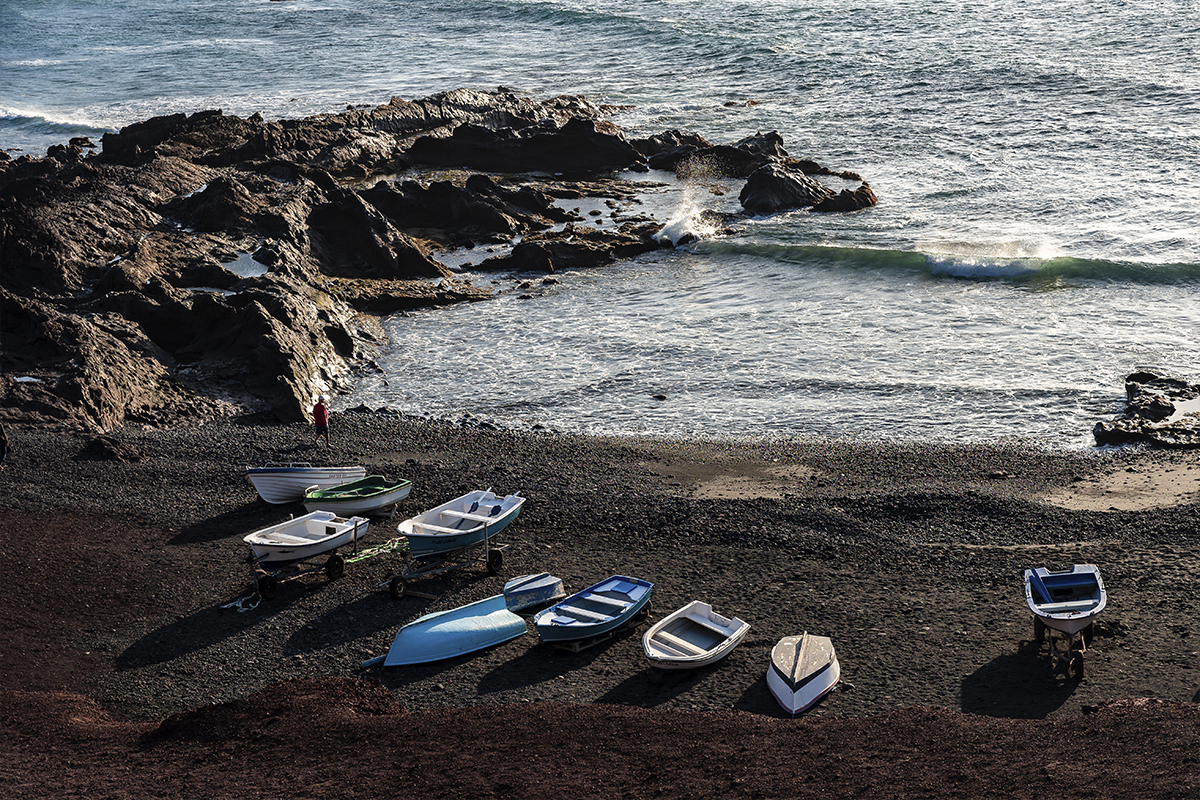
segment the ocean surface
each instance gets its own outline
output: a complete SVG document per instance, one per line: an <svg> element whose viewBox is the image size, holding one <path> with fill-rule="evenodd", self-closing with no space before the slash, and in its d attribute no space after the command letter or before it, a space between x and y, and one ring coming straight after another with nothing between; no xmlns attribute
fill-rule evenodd
<svg viewBox="0 0 1200 800"><path fill-rule="evenodd" d="M918 2L914 0L675 0L610 2L395 0L25 0L0 3L0 145L14 156L158 115L220 108L231 114L288 118L464 87L509 87L541 98L568 92L631 107L613 119L637 136L678 128L726 144L758 131L779 131L790 154L865 176L880 199L878 207L845 216L797 212L740 220L731 236L715 236L698 222L701 209L737 211L737 182L645 175L646 204L669 233L698 232L700 241L594 271L560 274L561 283L525 293L504 276L496 301L389 318L390 347L378 360L384 371L333 406L372 405L453 418L469 414L505 426L669 436L806 436L964 442L1018 440L1056 449L1089 447L1091 426L1123 408L1123 377L1140 368L1200 381L1200 6L1193 2ZM447 254L448 264L470 263L469 254Z"/></svg>

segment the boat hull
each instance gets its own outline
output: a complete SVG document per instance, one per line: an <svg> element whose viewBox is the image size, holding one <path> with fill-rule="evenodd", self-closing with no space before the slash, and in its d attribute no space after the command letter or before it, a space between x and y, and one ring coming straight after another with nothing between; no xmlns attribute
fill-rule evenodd
<svg viewBox="0 0 1200 800"><path fill-rule="evenodd" d="M384 666L410 665L447 659L484 649L518 637L527 631L526 620L507 609L504 595L497 595L462 607L426 615L400 629L384 661Z"/></svg>
<svg viewBox="0 0 1200 800"><path fill-rule="evenodd" d="M358 542L367 534L369 523L367 519L359 517L343 518L327 511L318 511L252 532L244 537L244 541L251 546L255 561L261 570L272 571L332 552L343 546Z"/></svg>
<svg viewBox="0 0 1200 800"><path fill-rule="evenodd" d="M520 576L507 581L504 587L504 596L508 609L514 612L539 606L564 598L566 594L561 579L544 572L537 574Z"/></svg>
<svg viewBox="0 0 1200 800"><path fill-rule="evenodd" d="M696 600L675 611L651 627L643 636L643 650L650 664L655 667L668 670L693 669L710 665L729 655L749 632L749 624L738 618L727 618L715 612L710 604Z"/></svg>
<svg viewBox="0 0 1200 800"><path fill-rule="evenodd" d="M361 466L323 467L290 464L246 468L245 476L264 501L273 504L282 504L301 500L311 487L328 488L366 477L366 468Z"/></svg>
<svg viewBox="0 0 1200 800"><path fill-rule="evenodd" d="M794 715L809 709L829 693L840 679L840 664L837 659L835 650L829 638L811 635L806 632L800 635L784 637L773 647L770 665L767 671L767 684L774 697L783 709Z"/></svg>
<svg viewBox="0 0 1200 800"><path fill-rule="evenodd" d="M457 550L476 547L500 533L517 518L525 498L516 493L500 498L489 490L472 492L401 522L396 529L407 539L410 557L419 558L439 555Z"/></svg>
<svg viewBox="0 0 1200 800"><path fill-rule="evenodd" d="M344 516L370 513L391 507L410 496L412 484L409 480L385 481L381 476L372 476L356 481L337 485L329 488L306 491L302 498L307 511L328 510Z"/></svg>
<svg viewBox="0 0 1200 800"><path fill-rule="evenodd" d="M540 638L547 643L575 642L604 635L624 626L640 613L650 602L653 586L650 582L621 575L615 575L564 599L535 615L533 621Z"/></svg>
<svg viewBox="0 0 1200 800"><path fill-rule="evenodd" d="M1071 637L1081 632L1093 623L1106 606L1107 592L1097 566L1089 564L1075 564L1070 570L1054 571L1041 567L1025 570L1025 597L1027 605L1034 617L1046 627Z"/></svg>

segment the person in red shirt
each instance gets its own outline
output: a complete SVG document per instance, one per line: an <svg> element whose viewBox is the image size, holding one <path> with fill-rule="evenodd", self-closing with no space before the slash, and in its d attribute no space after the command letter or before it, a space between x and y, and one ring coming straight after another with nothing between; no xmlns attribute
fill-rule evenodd
<svg viewBox="0 0 1200 800"><path fill-rule="evenodd" d="M324 435L327 446L330 446L329 429L329 411L325 403L325 397L321 396L313 409L313 413L316 435L314 441L314 445L319 441L322 435Z"/></svg>

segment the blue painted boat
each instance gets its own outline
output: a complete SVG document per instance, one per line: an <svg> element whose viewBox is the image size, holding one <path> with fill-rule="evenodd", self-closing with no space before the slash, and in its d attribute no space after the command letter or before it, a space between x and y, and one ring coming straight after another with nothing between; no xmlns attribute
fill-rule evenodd
<svg viewBox="0 0 1200 800"><path fill-rule="evenodd" d="M519 576L508 580L504 587L504 595L508 609L514 612L543 605L565 597L566 593L561 579L545 572L536 574Z"/></svg>
<svg viewBox="0 0 1200 800"><path fill-rule="evenodd" d="M535 615L532 621L542 641L551 644L577 641L604 635L622 627L648 606L654 584L644 580L621 575L615 575L574 594Z"/></svg>
<svg viewBox="0 0 1200 800"><path fill-rule="evenodd" d="M398 525L398 530L408 541L410 555L415 558L446 553L478 546L501 532L517 517L525 498L516 493L501 498L489 490L476 490L408 519Z"/></svg>
<svg viewBox="0 0 1200 800"><path fill-rule="evenodd" d="M525 620L508 610L503 595L497 595L458 608L428 614L400 628L384 661L384 666L408 665L441 660L473 652L511 640L525 633L527 629Z"/></svg>

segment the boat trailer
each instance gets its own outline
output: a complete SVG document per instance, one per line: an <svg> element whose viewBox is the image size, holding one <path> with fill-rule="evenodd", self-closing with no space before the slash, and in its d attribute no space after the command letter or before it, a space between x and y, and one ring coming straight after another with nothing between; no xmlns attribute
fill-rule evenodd
<svg viewBox="0 0 1200 800"><path fill-rule="evenodd" d="M1081 630L1070 635L1046 625L1041 618L1034 616L1034 640L1040 651L1044 642L1048 647L1048 653L1054 673L1062 673L1081 680L1084 676L1084 654L1094 635L1094 620Z"/></svg>
<svg viewBox="0 0 1200 800"><path fill-rule="evenodd" d="M484 565L490 574L496 574L501 569L503 562L503 552L509 548L508 544L493 545L489 537L479 544L446 552L413 557L409 552L407 539L400 537L403 545L400 549L403 554L404 564L403 570L377 585L387 585L391 596L396 600L408 595L429 598L433 597L408 588L408 582L477 564Z"/></svg>

